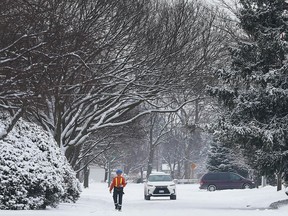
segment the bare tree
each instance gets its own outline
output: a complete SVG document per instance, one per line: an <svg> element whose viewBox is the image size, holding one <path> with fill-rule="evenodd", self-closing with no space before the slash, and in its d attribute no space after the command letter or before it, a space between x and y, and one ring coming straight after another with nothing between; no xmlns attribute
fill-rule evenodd
<svg viewBox="0 0 288 216"><path fill-rule="evenodd" d="M25 108L27 118L36 121L53 134L58 144L73 167L81 170L81 166L93 160L92 152L95 147L104 142L101 137L96 141L92 139L94 135L106 128L124 125L131 122L140 116L154 112L165 112L168 106L170 112L178 110L190 101L185 101L171 109L171 93L178 89L190 87L197 88L204 79L210 79L207 70L211 62L217 60L223 49L219 44L223 42L222 32L214 27L215 14L199 3L186 1L169 2L141 0L133 1L104 1L100 0L72 1L43 0L39 1L27 0L6 1L1 9L4 19L1 19L1 30L0 65L1 84L0 107L16 114L15 110ZM125 115L143 103L149 104L152 109L131 116ZM194 102L200 96L196 94L189 98ZM164 98L160 104L154 103ZM106 147L112 142L108 141ZM21 115L15 115L16 119Z"/></svg>
<svg viewBox="0 0 288 216"><path fill-rule="evenodd" d="M147 133L148 137L148 142L149 150L147 164L148 164L147 169L147 178L151 173L153 168L154 158L156 156L155 153L160 144L162 144L165 136L169 133L169 127L168 127L170 123L170 115L168 115L168 119L166 120L161 116L158 114L152 114L149 119L149 124Z"/></svg>

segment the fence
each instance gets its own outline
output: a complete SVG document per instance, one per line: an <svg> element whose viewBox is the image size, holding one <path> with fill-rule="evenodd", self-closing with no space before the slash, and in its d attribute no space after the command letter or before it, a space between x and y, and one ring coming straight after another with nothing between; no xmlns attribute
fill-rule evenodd
<svg viewBox="0 0 288 216"><path fill-rule="evenodd" d="M177 179L176 182L178 184L198 184L199 183L199 179Z"/></svg>

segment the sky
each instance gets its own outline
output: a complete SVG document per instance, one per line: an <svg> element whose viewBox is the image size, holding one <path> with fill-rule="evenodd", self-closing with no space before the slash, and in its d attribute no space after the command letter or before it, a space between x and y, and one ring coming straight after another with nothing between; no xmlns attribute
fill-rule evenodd
<svg viewBox="0 0 288 216"><path fill-rule="evenodd" d="M282 200L288 201L288 197L285 193L284 189L277 192L275 187L269 186L252 189L238 190L227 190L211 192L199 189L199 184L177 184L177 200L171 200L165 197L161 198L153 198L149 201L145 200L143 194L144 188L143 184L128 183L125 189L125 193L123 199L123 211L119 212L115 211L112 196L109 192L107 183L96 182L91 184L88 189L83 189L81 197L76 203L60 204L56 209L50 208L43 210L20 210L16 211L10 210L0 210L0 216L91 216L95 215L100 216L113 216L117 215L126 216L212 216L282 216L287 215L288 209L288 204L277 209L269 209L270 204Z"/></svg>

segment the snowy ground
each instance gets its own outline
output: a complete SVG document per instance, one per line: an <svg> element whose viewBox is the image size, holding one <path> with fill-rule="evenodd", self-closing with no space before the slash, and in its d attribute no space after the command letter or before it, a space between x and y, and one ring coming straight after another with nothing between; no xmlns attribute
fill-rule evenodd
<svg viewBox="0 0 288 216"><path fill-rule="evenodd" d="M288 196L282 191L277 192L275 187L268 186L263 188L242 190L231 190L211 192L198 189L199 185L177 185L177 200L171 200L168 198L153 198L149 201L145 201L143 197L143 185L130 183L125 189L123 208L122 212L115 211L113 205L112 196L108 191L107 183L92 183L88 189L84 189L80 199L76 204L62 204L57 208L38 211L8 211L4 210L0 211L0 216L88 216L92 215L103 216L112 216L116 215L129 216L162 216L191 216L271 216L283 216L288 214L288 205L283 206L276 209L269 208L271 203L282 200L287 200Z"/></svg>

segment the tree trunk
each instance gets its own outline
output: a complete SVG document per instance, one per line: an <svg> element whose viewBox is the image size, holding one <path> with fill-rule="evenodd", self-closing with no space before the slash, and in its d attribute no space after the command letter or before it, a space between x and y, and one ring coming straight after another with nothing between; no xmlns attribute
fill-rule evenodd
<svg viewBox="0 0 288 216"><path fill-rule="evenodd" d="M186 160L184 166L185 173L184 174L184 178L186 179L190 179L191 174L191 170L190 161L188 160Z"/></svg>
<svg viewBox="0 0 288 216"><path fill-rule="evenodd" d="M60 102L60 100L57 96L55 103L55 127L54 136L57 143L60 148L61 148L63 144L61 139L62 127L62 120L63 106ZM57 90L58 92L58 89Z"/></svg>
<svg viewBox="0 0 288 216"><path fill-rule="evenodd" d="M185 152L184 155L185 153L184 169L184 177L185 179L189 179L191 174L191 157L190 159L191 155L190 156L192 149L191 143L189 142L188 135L185 140L186 144Z"/></svg>
<svg viewBox="0 0 288 216"><path fill-rule="evenodd" d="M277 173L277 191L283 190L282 189L282 182L281 173Z"/></svg>
<svg viewBox="0 0 288 216"><path fill-rule="evenodd" d="M149 152L148 162L147 173L147 179L149 176L152 172L153 166L154 152L154 148L152 147Z"/></svg>
<svg viewBox="0 0 288 216"><path fill-rule="evenodd" d="M153 167L153 162L155 149L153 143L153 121L152 117L150 117L151 125L150 124L149 135L149 152L148 161L147 174L146 178L148 178L152 171Z"/></svg>
<svg viewBox="0 0 288 216"><path fill-rule="evenodd" d="M177 171L177 178L180 178L181 176L181 162L179 161L176 163L178 164Z"/></svg>
<svg viewBox="0 0 288 216"><path fill-rule="evenodd" d="M107 182L108 178L108 168L105 168L104 182Z"/></svg>
<svg viewBox="0 0 288 216"><path fill-rule="evenodd" d="M140 171L140 183L143 183L143 168L141 166Z"/></svg>
<svg viewBox="0 0 288 216"><path fill-rule="evenodd" d="M89 186L89 178L90 170L88 166L85 166L84 171L84 188L88 188Z"/></svg>

